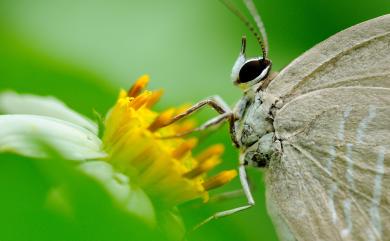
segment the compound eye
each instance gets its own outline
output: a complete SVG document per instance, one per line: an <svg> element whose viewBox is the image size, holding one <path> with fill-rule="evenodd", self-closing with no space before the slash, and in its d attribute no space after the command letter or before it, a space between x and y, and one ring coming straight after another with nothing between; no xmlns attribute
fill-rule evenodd
<svg viewBox="0 0 390 241"><path fill-rule="evenodd" d="M236 81L239 83L246 83L257 79L259 81L265 78L269 69L270 63L270 61L262 59L253 59L255 60L250 60L245 63L241 68L239 72L239 79Z"/></svg>

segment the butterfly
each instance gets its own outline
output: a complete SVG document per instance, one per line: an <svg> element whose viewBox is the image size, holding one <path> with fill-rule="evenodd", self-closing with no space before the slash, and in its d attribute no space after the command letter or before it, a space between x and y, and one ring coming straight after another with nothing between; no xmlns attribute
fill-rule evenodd
<svg viewBox="0 0 390 241"><path fill-rule="evenodd" d="M390 238L390 15L385 15L359 24L338 33L314 47L295 60L279 73L264 91L265 98L276 99L282 103L272 111L275 136L281 143L282 149L279 160L269 163L266 180L268 209L275 222L281 225L279 235L284 238L283 230L298 240L385 240Z"/></svg>
<svg viewBox="0 0 390 241"><path fill-rule="evenodd" d="M389 240L390 234L390 14L361 23L338 33L307 51L278 73L271 73L272 62L268 57L268 44L264 27L252 0L243 0L257 24L260 36L255 30L248 20L228 1L221 1L246 24L257 39L262 50L263 57L247 58L245 54L246 40L243 36L241 50L232 70L232 81L243 89L243 96L232 110L219 96L210 97L196 104L183 113L173 118L172 122L189 115L206 106L211 106L220 114L194 130L199 131L221 123L225 120L229 122L232 140L240 151L239 166L240 181L248 201L248 205L217 213L200 224L247 209L255 204L246 175L246 166L264 167L265 175L267 207L281 240Z"/></svg>

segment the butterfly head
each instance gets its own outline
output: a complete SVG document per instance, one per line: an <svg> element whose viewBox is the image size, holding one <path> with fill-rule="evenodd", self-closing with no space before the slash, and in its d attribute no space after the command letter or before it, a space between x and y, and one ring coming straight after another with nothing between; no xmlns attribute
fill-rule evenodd
<svg viewBox="0 0 390 241"><path fill-rule="evenodd" d="M232 69L231 77L234 84L246 89L264 80L268 75L271 69L272 62L268 59L263 57L259 57L251 58L247 59L245 54L246 44L246 40L245 35L242 39L242 44L240 53Z"/></svg>

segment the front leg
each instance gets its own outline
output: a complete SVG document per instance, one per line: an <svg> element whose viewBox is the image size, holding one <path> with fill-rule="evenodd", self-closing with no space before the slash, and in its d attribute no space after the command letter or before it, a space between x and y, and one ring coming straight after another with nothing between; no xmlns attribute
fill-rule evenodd
<svg viewBox="0 0 390 241"><path fill-rule="evenodd" d="M228 120L230 128L230 134L235 145L238 147L238 142L235 137L235 132L234 124L236 117L234 113L231 109L222 98L216 95L208 98L197 103L182 113L175 116L163 126L167 126L186 117L187 117L207 106L211 107L219 113L219 115L207 121L200 126L194 129L182 133L178 133L173 136L166 136L161 138L170 138L181 137L192 133L196 131L202 131L214 126L220 125L223 121Z"/></svg>
<svg viewBox="0 0 390 241"><path fill-rule="evenodd" d="M179 114L174 117L168 122L164 125L166 126L169 125L190 115L200 110L204 107L208 106L211 107L219 113L219 114L232 113L232 111L230 108L222 98L216 95L217 96L212 96L204 100L200 101L182 113Z"/></svg>
<svg viewBox="0 0 390 241"><path fill-rule="evenodd" d="M178 133L172 136L166 136L162 137L163 139L172 138L182 137L190 134L194 132L204 131L205 130L211 127L218 126L219 126L224 122L222 121L234 119L234 116L232 112L227 112L222 114L221 114L207 121L201 125L195 128L184 132Z"/></svg>

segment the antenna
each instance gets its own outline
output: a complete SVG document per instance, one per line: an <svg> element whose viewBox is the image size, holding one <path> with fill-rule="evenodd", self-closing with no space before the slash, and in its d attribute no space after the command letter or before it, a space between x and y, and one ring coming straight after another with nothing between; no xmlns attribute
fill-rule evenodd
<svg viewBox="0 0 390 241"><path fill-rule="evenodd" d="M256 8L252 0L243 0L246 6L250 12L256 23L261 35L259 35L259 33L255 31L255 29L248 19L228 0L220 0L231 12L241 19L241 20L248 28L257 40L262 50L262 54L264 58L266 58L268 54L268 42L266 32L264 26L264 25Z"/></svg>
<svg viewBox="0 0 390 241"><path fill-rule="evenodd" d="M266 52L268 53L269 48L267 35L266 32L264 25L259 13L254 4L253 0L244 0L244 2L246 6L250 12L252 16L255 21L259 31L260 31L262 38L264 42Z"/></svg>

